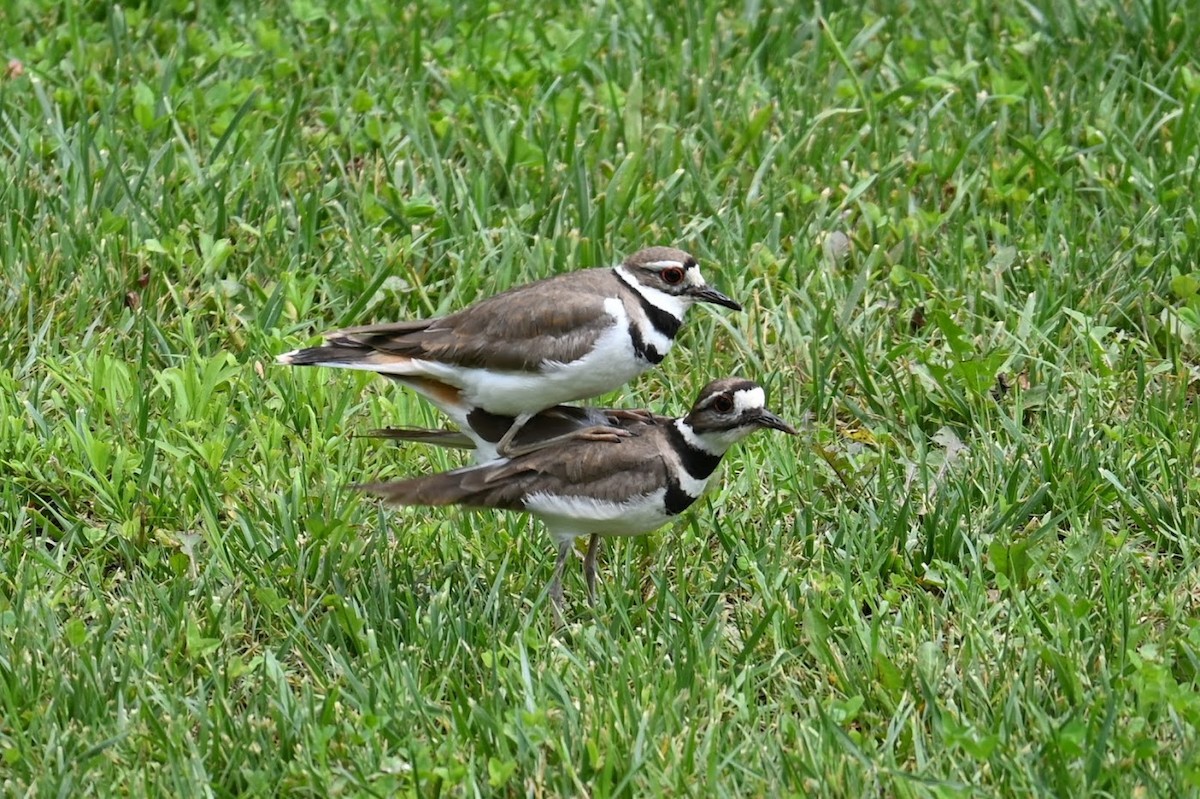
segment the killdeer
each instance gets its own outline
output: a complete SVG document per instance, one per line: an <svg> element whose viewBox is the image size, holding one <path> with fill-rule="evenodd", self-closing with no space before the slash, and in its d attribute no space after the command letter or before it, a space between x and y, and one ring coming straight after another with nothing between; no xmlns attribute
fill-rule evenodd
<svg viewBox="0 0 1200 799"><path fill-rule="evenodd" d="M430 476L358 486L393 504L405 506L459 506L524 511L542 519L557 545L557 559L549 592L557 613L562 601L562 574L576 537L589 536L584 566L589 601L594 602L597 555L601 536L638 535L654 530L684 511L701 495L727 449L758 428L771 428L795 435L795 429L765 407L765 389L750 380L726 378L711 382L700 393L690 412L679 419L648 414L617 425L624 433L609 440L561 437L557 446L538 447L520 455Z"/></svg>
<svg viewBox="0 0 1200 799"><path fill-rule="evenodd" d="M440 408L461 428L469 425L454 409L468 407L515 419L495 447L504 454L522 425L538 412L561 403L589 398L618 388L665 358L690 306L700 301L740 310L740 304L706 284L695 258L680 249L653 247L636 252L616 267L579 270L516 287L444 317L343 329L325 334L325 345L297 350L278 356L281 363L358 369L378 372L413 389Z"/></svg>

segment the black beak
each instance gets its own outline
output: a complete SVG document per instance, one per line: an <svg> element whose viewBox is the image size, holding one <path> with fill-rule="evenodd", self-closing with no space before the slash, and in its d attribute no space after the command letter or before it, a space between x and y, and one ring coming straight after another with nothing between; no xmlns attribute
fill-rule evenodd
<svg viewBox="0 0 1200 799"><path fill-rule="evenodd" d="M742 311L742 305L714 288L707 286L703 286L687 291L696 301L709 303L723 306L736 311Z"/></svg>
<svg viewBox="0 0 1200 799"><path fill-rule="evenodd" d="M762 410L756 411L752 417L752 421L756 424L763 427L775 429L791 435L796 435L798 431L782 419L770 411L763 408Z"/></svg>

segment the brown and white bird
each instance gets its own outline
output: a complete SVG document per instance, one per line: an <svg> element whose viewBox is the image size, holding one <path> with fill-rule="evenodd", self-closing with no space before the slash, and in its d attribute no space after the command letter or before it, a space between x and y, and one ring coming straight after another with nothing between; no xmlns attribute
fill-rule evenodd
<svg viewBox="0 0 1200 799"><path fill-rule="evenodd" d="M598 546L601 536L630 536L653 531L684 511L702 494L728 447L759 428L771 428L795 435L795 429L766 408L764 388L749 380L726 377L707 384L686 416L677 419L646 413L640 418L621 420L607 429L621 431L605 440L593 434L600 429L587 420L581 430L590 434L575 438L557 433L555 446L533 446L522 454L429 476L358 486L394 504L405 506L462 506L527 512L543 520L557 546L558 555L549 591L556 608L562 604L562 573L576 537L590 536L584 564L589 600L594 601ZM540 416L529 419L535 425Z"/></svg>
<svg viewBox="0 0 1200 799"><path fill-rule="evenodd" d="M281 364L330 366L378 372L417 391L463 428L468 422L455 413L459 407L477 408L516 420L497 444L497 451L504 453L522 425L536 413L558 404L585 399L614 390L661 362L668 352L689 308L698 301L740 310L740 304L705 283L696 259L678 248L654 247L637 252L616 267L578 270L513 288L444 317L343 329L325 334L325 345L297 350L278 356Z"/></svg>

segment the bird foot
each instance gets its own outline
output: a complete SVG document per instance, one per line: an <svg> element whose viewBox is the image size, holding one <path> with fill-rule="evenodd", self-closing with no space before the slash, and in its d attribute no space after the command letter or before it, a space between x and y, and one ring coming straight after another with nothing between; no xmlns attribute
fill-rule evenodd
<svg viewBox="0 0 1200 799"><path fill-rule="evenodd" d="M596 426L586 428L571 435L576 440L600 441L605 442L617 442L624 438L632 437L633 433L623 428L607 426Z"/></svg>
<svg viewBox="0 0 1200 799"><path fill-rule="evenodd" d="M605 414L612 422L650 422L654 420L654 415L651 411L644 409L618 409L614 408L605 410Z"/></svg>

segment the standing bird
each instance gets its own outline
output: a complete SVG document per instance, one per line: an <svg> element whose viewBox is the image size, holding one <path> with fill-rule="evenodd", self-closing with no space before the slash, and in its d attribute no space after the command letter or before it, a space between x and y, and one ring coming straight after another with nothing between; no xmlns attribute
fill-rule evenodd
<svg viewBox="0 0 1200 799"><path fill-rule="evenodd" d="M297 350L278 356L280 364L315 365L376 371L411 388L444 411L461 428L469 424L455 409L468 407L515 419L496 446L497 452L504 454L524 423L539 412L558 404L592 397L615 390L665 358L689 308L698 301L740 310L742 305L706 284L695 258L680 249L653 247L636 252L616 267L587 269L563 274L510 289L442 318L341 329L325 335L325 345Z"/></svg>
<svg viewBox="0 0 1200 799"><path fill-rule="evenodd" d="M606 428L622 432L604 441L591 436L559 437L555 446L535 447L522 454L429 476L358 486L392 504L407 506L459 506L524 511L542 519L556 543L558 554L549 592L557 612L562 602L562 573L576 537L590 536L584 564L589 601L594 602L598 545L601 536L636 535L654 530L684 511L702 494L727 448L759 428L771 428L795 435L796 430L765 407L765 389L752 381L732 377L712 381L700 393L689 414L678 419L649 414Z"/></svg>

